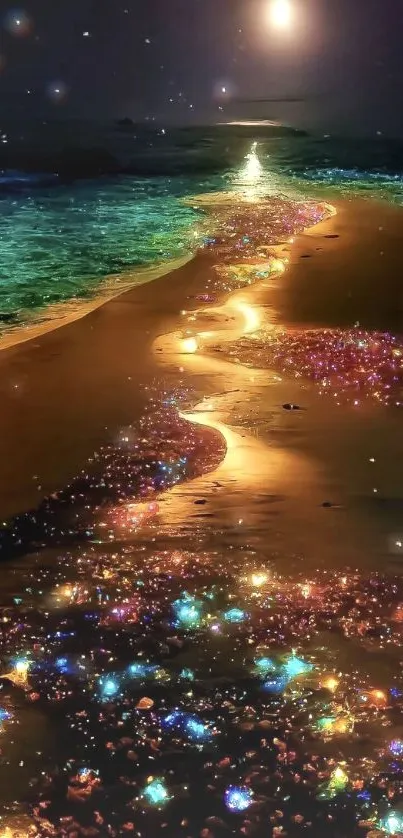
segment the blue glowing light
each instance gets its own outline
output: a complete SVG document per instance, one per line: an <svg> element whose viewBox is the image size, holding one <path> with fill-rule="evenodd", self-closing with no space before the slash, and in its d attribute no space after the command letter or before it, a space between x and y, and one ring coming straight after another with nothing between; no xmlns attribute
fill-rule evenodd
<svg viewBox="0 0 403 838"><path fill-rule="evenodd" d="M88 775L98 775L99 771L92 769L88 767L83 767L79 769L78 774L79 777L84 778L88 777Z"/></svg>
<svg viewBox="0 0 403 838"><path fill-rule="evenodd" d="M196 717L192 717L194 718L190 718L186 721L185 730L191 740L203 741L207 741L211 739L212 733L210 729L201 721Z"/></svg>
<svg viewBox="0 0 403 838"><path fill-rule="evenodd" d="M230 811L235 812L242 812L249 808L253 801L253 795L251 790L246 787L229 786L227 789L224 796L225 804Z"/></svg>
<svg viewBox="0 0 403 838"><path fill-rule="evenodd" d="M71 671L71 667L67 658L68 657L61 657L56 659L55 663L55 667L63 674L67 674Z"/></svg>
<svg viewBox="0 0 403 838"><path fill-rule="evenodd" d="M179 674L180 678L185 680L194 681L195 675L194 677L194 673L191 669L187 668L183 668Z"/></svg>
<svg viewBox="0 0 403 838"><path fill-rule="evenodd" d="M397 757L399 757L403 755L403 741L399 739L395 739L390 742L389 749L392 754Z"/></svg>
<svg viewBox="0 0 403 838"><path fill-rule="evenodd" d="M257 669L260 674L264 674L270 671L274 671L276 668L275 664L270 658L264 657L255 660L255 665Z"/></svg>
<svg viewBox="0 0 403 838"><path fill-rule="evenodd" d="M170 728L170 727L179 726L182 721L186 718L186 714L180 711L173 711L165 717L162 721L162 726Z"/></svg>
<svg viewBox="0 0 403 838"><path fill-rule="evenodd" d="M134 663L128 666L128 674L133 678L145 678L153 674L158 670L158 666L150 664L140 663Z"/></svg>
<svg viewBox="0 0 403 838"><path fill-rule="evenodd" d="M284 670L286 675L290 680L313 669L313 665L297 657L293 653L286 662L284 666Z"/></svg>
<svg viewBox="0 0 403 838"><path fill-rule="evenodd" d="M99 680L99 686L102 697L107 699L115 697L118 693L120 688L119 681L112 675L108 676L102 676Z"/></svg>
<svg viewBox="0 0 403 838"><path fill-rule="evenodd" d="M3 708L0 708L0 723L8 720L12 718L11 713Z"/></svg>
<svg viewBox="0 0 403 838"><path fill-rule="evenodd" d="M167 789L163 780L154 779L147 785L143 792L143 797L147 800L149 804L154 806L158 806L162 805L167 802L169 796Z"/></svg>
<svg viewBox="0 0 403 838"><path fill-rule="evenodd" d="M279 675L268 680L263 683L262 687L264 691L276 695L282 693L287 686L288 680L286 677Z"/></svg>
<svg viewBox="0 0 403 838"><path fill-rule="evenodd" d="M30 665L30 661L26 658L15 658L12 663L14 669L20 674L25 674L28 672Z"/></svg>
<svg viewBox="0 0 403 838"><path fill-rule="evenodd" d="M228 622L233 623L238 623L242 622L246 620L248 615L242 610L238 608L231 608L223 614L223 618Z"/></svg>
<svg viewBox="0 0 403 838"><path fill-rule="evenodd" d="M381 826L389 835L394 835L403 831L403 817L399 812L393 811L388 814L381 822Z"/></svg>
<svg viewBox="0 0 403 838"><path fill-rule="evenodd" d="M162 720L162 728L177 728L183 735L188 737L192 741L201 742L211 740L213 733L204 722L198 716L181 711L175 709Z"/></svg>
<svg viewBox="0 0 403 838"><path fill-rule="evenodd" d="M197 627L200 623L202 606L200 602L187 594L186 594L174 602L172 607L174 612L177 624L182 625L187 628Z"/></svg>

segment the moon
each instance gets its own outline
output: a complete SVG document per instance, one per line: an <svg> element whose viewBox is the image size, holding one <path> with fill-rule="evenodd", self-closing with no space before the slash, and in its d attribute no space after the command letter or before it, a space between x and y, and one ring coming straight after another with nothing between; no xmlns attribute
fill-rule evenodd
<svg viewBox="0 0 403 838"><path fill-rule="evenodd" d="M292 8L290 0L271 0L270 15L272 25L279 29L286 29L290 28L292 21Z"/></svg>

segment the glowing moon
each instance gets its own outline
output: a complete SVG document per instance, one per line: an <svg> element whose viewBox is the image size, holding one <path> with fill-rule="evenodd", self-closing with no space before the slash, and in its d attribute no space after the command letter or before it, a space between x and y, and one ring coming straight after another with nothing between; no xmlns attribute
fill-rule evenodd
<svg viewBox="0 0 403 838"><path fill-rule="evenodd" d="M292 22L292 9L290 0L271 0L271 6L270 11L271 21L274 26L279 29L285 29L289 28Z"/></svg>

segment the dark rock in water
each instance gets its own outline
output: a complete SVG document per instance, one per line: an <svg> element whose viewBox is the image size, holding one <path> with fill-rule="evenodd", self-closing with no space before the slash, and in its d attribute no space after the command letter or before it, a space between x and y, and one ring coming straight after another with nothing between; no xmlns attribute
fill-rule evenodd
<svg viewBox="0 0 403 838"><path fill-rule="evenodd" d="M311 258L311 254L304 254L299 257L302 259L304 259Z"/></svg>
<svg viewBox="0 0 403 838"><path fill-rule="evenodd" d="M324 237L328 239L334 239L339 238L339 235L337 234L326 234Z"/></svg>
<svg viewBox="0 0 403 838"><path fill-rule="evenodd" d="M206 499L199 499L193 502L195 503L193 504L198 505L202 505L207 503Z"/></svg>
<svg viewBox="0 0 403 838"><path fill-rule="evenodd" d="M322 503L322 507L325 508L330 508L334 505L329 501L326 501Z"/></svg>
<svg viewBox="0 0 403 838"><path fill-rule="evenodd" d="M283 409L290 411L293 410L300 410L302 409L299 405L291 403L285 403L282 405Z"/></svg>

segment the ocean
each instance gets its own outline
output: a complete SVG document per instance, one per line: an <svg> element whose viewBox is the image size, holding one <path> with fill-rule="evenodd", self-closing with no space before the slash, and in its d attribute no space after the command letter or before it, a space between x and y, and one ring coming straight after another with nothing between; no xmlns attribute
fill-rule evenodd
<svg viewBox="0 0 403 838"><path fill-rule="evenodd" d="M182 200L198 194L233 190L252 195L282 195L295 198L326 198L352 196L379 198L396 203L403 203L403 143L379 137L363 140L311 136L277 125L239 125L178 129L164 129L156 126L73 124L58 123L1 130L0 177L0 335L15 330L28 323L48 321L59 315L65 303L78 305L122 287L122 277L130 271L130 285L144 281L142 268L175 260L193 252L206 235L206 218L200 209Z"/></svg>

